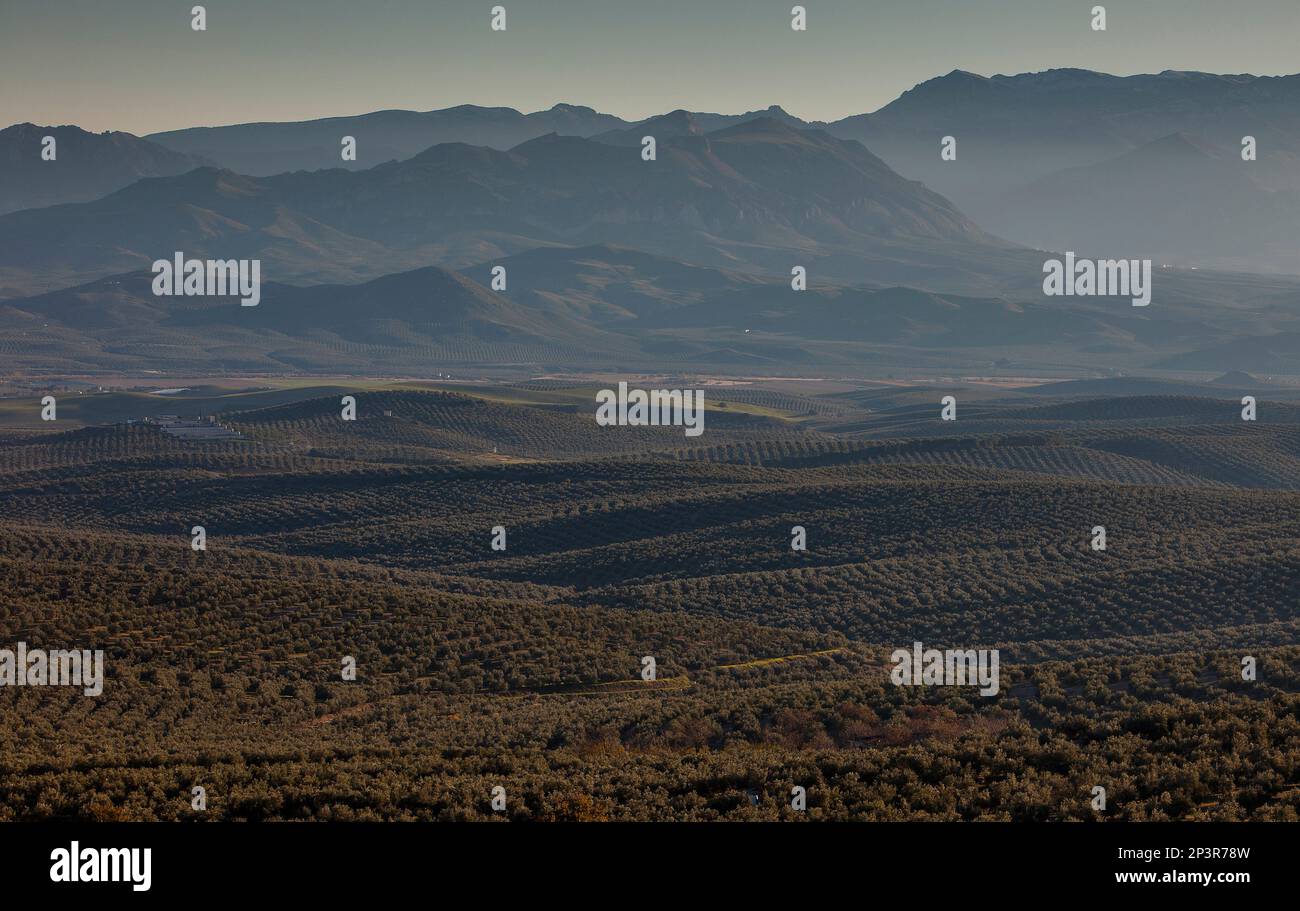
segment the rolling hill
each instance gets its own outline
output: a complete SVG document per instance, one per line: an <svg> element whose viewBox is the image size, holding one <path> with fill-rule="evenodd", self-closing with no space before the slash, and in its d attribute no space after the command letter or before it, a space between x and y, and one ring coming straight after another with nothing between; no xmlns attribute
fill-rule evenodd
<svg viewBox="0 0 1300 911"><path fill-rule="evenodd" d="M191 781L211 782L208 815L221 819L487 819L490 783L506 781L514 819L794 819L784 799L793 782L808 785L808 819L1098 819L1086 801L1091 780L1122 781L1109 818L1291 819L1295 790L1276 771L1293 736L1300 679L1295 592L1300 573L1300 413L1272 402L1269 421L1245 427L1226 402L1202 398L1002 394L972 405L946 435L933 407L857 415L870 430L838 434L711 412L704 446L594 423L590 411L556 407L569 386L497 387L497 398L534 396L533 406L439 392L358 390L358 420L340 420L336 390L299 400L269 392L229 395L224 418L246 432L241 440L185 441L138 423L0 434L0 630L9 641L85 642L105 651L106 685L94 701L31 686L0 707L7 775L0 777L0 816L7 819L182 819ZM988 698L962 686L896 687L889 682L889 651L916 640L1000 650L1001 689ZM854 410L855 394L822 396L829 408L808 420L838 421ZM24 736L34 722L63 730L55 751ZM1007 784L1007 765L1032 770L1035 790ZM1240 679L1242 649L1260 661L1259 682ZM1266 727L1273 735L1243 749L1242 725ZM1096 523L1109 529L1105 552L1088 546ZM790 549L792 525L807 529L807 551ZM205 525L206 551L190 548L193 524ZM951 806L934 805L937 779L947 780ZM356 680L340 679L341 658L356 660ZM749 398L783 401L793 396L751 388ZM505 551L489 546L496 525L508 531ZM644 656L656 658L656 679L641 679ZM202 392L161 401L211 401Z"/></svg>

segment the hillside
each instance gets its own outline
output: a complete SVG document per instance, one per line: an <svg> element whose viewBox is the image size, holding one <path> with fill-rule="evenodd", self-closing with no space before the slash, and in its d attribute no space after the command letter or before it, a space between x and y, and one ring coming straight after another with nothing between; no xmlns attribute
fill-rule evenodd
<svg viewBox="0 0 1300 911"><path fill-rule="evenodd" d="M706 448L677 445L652 454L580 412L555 410L569 386L500 387L497 398L538 398L531 406L409 389L359 393L358 421L340 422L331 395L224 414L247 433L243 441L183 442L140 424L0 436L0 632L7 640L88 642L105 649L108 675L98 701L28 687L0 709L0 717L65 732L35 749L18 724L1 725L7 775L0 775L3 818L182 819L190 781L209 783L209 813L219 819L487 819L487 784L506 781L513 819L793 819L784 796L795 782L809 788L809 819L1092 819L1087 782L1119 780L1108 819L1292 819L1295 790L1274 771L1294 739L1300 672L1294 592L1300 581L1300 450L1294 406L1281 422L1243 428L1203 399L994 399L958 421L966 437L846 438L813 431L765 437L763 424L724 424ZM895 687L888 682L888 650L917 639L1001 649L1000 693L985 698L964 687ZM533 447L531 459L487 463L478 449L487 438ZM1036 779L1031 793L1004 780L1008 761ZM1259 682L1240 680L1242 649L1260 660ZM842 419L848 398L830 395L818 420ZM754 389L744 398L803 405L796 396ZM1096 523L1109 530L1104 553L1088 546ZM790 550L794 524L807 528L808 550ZM190 549L192 525L206 526L207 550ZM1242 741L1241 725L1269 729L1271 738ZM357 680L339 678L342 657L356 659ZM490 548L495 525L507 528L506 551ZM656 679L641 679L642 657L656 658ZM940 804L929 781L942 771L947 784Z"/></svg>

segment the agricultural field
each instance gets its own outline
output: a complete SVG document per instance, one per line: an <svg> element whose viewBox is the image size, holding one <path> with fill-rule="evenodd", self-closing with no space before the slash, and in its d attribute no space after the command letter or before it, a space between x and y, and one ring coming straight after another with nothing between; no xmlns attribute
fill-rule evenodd
<svg viewBox="0 0 1300 911"><path fill-rule="evenodd" d="M1287 396L1261 397L1258 422L1243 422L1231 395L1077 395L1003 389L971 397L954 423L939 421L940 388L866 386L820 393L762 382L710 390L704 437L688 440L679 428L599 427L591 414L600 381L300 384L158 396L142 391L61 396L58 422L31 422L35 397L6 398L0 408L0 641L52 648L84 644L105 650L103 696L88 700L61 687L17 688L0 706L0 819L188 819L192 784L206 787L212 819L489 819L491 788L507 788L511 819L1297 820L1300 806L1300 410ZM920 640L928 647L998 649L1000 689L894 685L890 653ZM243 434L232 440L179 440L140 420L162 410L210 416ZM1110 809L1093 810L1089 792L1104 781ZM792 787L807 789L807 813L790 809ZM341 396L355 396L357 420L340 419ZM1242 656L1255 659L1256 679L1242 679ZM806 550L791 549L794 527L804 529ZM1106 549L1093 547L1095 526L1106 527Z"/></svg>

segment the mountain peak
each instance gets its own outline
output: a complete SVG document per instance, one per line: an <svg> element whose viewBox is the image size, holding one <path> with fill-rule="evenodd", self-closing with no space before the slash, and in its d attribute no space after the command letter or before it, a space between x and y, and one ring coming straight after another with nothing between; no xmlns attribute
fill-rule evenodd
<svg viewBox="0 0 1300 911"><path fill-rule="evenodd" d="M714 132L709 136L718 137L762 133L786 135L791 134L799 134L803 132L797 129L787 122L777 118L768 116L764 116L746 120Z"/></svg>
<svg viewBox="0 0 1300 911"><path fill-rule="evenodd" d="M668 127L672 131L678 133L701 133L693 114L683 109L678 109L671 112L644 121L642 125L651 125Z"/></svg>
<svg viewBox="0 0 1300 911"><path fill-rule="evenodd" d="M955 69L945 75L933 78L920 83L904 93L886 108L892 107L910 101L931 101L949 99L964 102L975 95L983 96L995 83L992 79L965 70Z"/></svg>
<svg viewBox="0 0 1300 911"><path fill-rule="evenodd" d="M145 177L168 177L181 174L207 162L201 157L175 151L126 132L116 131L92 132L75 125L50 126L24 122L0 130L0 162L5 162L6 168L0 175L0 213L63 203L87 201L114 193ZM57 164L41 159L42 141L45 136L52 136L57 144Z"/></svg>
<svg viewBox="0 0 1300 911"><path fill-rule="evenodd" d="M1230 371L1211 381L1211 385L1227 386L1241 388L1249 388L1258 385L1259 381L1255 377L1248 373L1241 371Z"/></svg>
<svg viewBox="0 0 1300 911"><path fill-rule="evenodd" d="M661 139L669 137L700 136L705 132L698 123L694 114L681 108L668 113L649 118L624 129L611 130L591 137L594 142L608 145L631 146L639 145L645 135L654 135Z"/></svg>
<svg viewBox="0 0 1300 911"><path fill-rule="evenodd" d="M586 141L578 137L566 136L553 130L521 143L510 150L512 152L523 152L555 146L569 145Z"/></svg>

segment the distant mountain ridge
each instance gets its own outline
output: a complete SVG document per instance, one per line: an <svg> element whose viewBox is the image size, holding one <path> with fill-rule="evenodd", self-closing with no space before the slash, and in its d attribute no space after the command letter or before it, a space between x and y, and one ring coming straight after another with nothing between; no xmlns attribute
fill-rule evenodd
<svg viewBox="0 0 1300 911"><path fill-rule="evenodd" d="M549 133L624 142L623 132L642 130L652 124L676 135L669 119L684 114L702 134L765 117L798 128L823 125L804 121L777 106L735 115L682 111L631 121L584 106L560 103L549 109L525 114L513 108L464 105L424 112L393 110L292 122L262 122L213 127L195 127L149 134L148 139L165 147L202 156L224 168L251 176L268 176L289 171L341 167L359 171L389 160L403 160L437 144L458 143L506 150ZM357 140L357 161L342 161L341 140L349 134Z"/></svg>
<svg viewBox="0 0 1300 911"><path fill-rule="evenodd" d="M363 281L305 286L265 280L257 307L243 307L238 296L154 296L150 271L134 271L39 295L0 301L0 345L10 369L97 371L231 369L239 370L425 374L448 365L524 364L577 369L780 370L824 371L892 367L983 371L993 367L1032 371L1045 364L1129 370L1150 366L1199 371L1262 367L1273 374L1293 373L1300 330L1300 308L1269 307L1269 319L1243 322L1243 313L1261 313L1261 301L1279 300L1272 286L1255 289L1256 299L1238 300L1245 286L1228 285L1226 301L1170 300L1163 308L1136 311L1126 302L1080 299L1068 303L936 293L915 288L843 286L815 279L805 291L794 291L787 279L696 265L625 247L599 244L579 247L543 246L455 271L429 265ZM495 265L507 269L508 288L489 290ZM1243 339L1243 326L1263 337Z"/></svg>
<svg viewBox="0 0 1300 911"><path fill-rule="evenodd" d="M951 134L971 141L974 149L1012 151L1019 145L1022 153L984 176L1013 186L1058 169L1093 163L1178 132L1200 137L1218 148L1234 147L1243 135L1255 135L1268 151L1260 157L1268 189L1300 188L1300 173L1289 167L1300 149L1300 75L1260 76L1171 71L1124 76L1070 68L1012 75L983 76L959 69L920 83L880 109L827 122L803 120L777 105L734 115L686 110L704 133L760 118L776 119L794 127L823 129L835 136L859 140L897 169L947 192L944 184L926 179L938 171L937 137ZM666 114L635 121L575 104L558 104L547 110L525 114L512 108L465 105L425 112L393 110L296 122L267 122L191 128L150 134L144 138L175 150L204 155L219 165L252 176L325 167L365 168L390 158L404 159L438 143L455 142L506 149L549 132L587 137L644 126ZM359 142L359 160L354 166L339 159L341 136L354 134ZM918 147L923 151L916 174L906 164ZM1028 154L1030 171L1018 171ZM1054 157L1031 159L1050 149Z"/></svg>
<svg viewBox="0 0 1300 911"><path fill-rule="evenodd" d="M180 152L123 132L92 133L73 126L42 126L23 122L0 130L0 214L17 210L93 200L122 188L141 178L175 175L212 163L201 157ZM54 158L48 161L42 156L46 136L54 138Z"/></svg>
<svg viewBox="0 0 1300 911"><path fill-rule="evenodd" d="M392 110L287 123L267 122L214 127L198 127L150 134L149 140L179 151L202 155L228 169L251 176L266 176L291 171L343 167L357 171L391 160L404 160L432 146L445 143L461 143L505 150L549 132L585 136L629 126L626 120L577 105L558 104L548 110L524 114L512 108L465 105L425 112ZM358 141L356 162L341 160L341 138L351 135Z"/></svg>
<svg viewBox="0 0 1300 911"><path fill-rule="evenodd" d="M527 307L456 272L430 266L354 284L331 284L303 287L266 281L257 307L241 307L238 296L155 297L149 270L132 272L33 297L0 302L0 338L11 339L20 350L35 343L43 363L79 362L91 370L117 364L139 369L152 365L172 370L187 364L203 369L320 370L332 363L342 369L379 370L397 365L418 373L439 359L460 363L478 353L482 360L562 355L571 349L615 350L627 344L596 327L558 312Z"/></svg>
<svg viewBox="0 0 1300 911"><path fill-rule="evenodd" d="M462 142L505 150L551 132L631 147L650 129L672 136L708 133L758 119L776 120L796 129L819 129L834 137L859 141L899 173L940 193L989 232L1029 246L1094 250L1098 236L1122 244L1127 238L1099 232L1093 221L1068 218L1058 201L1030 188L1109 161L1117 172L1134 150L1158 146L1165 136L1182 135L1225 164L1238 155L1242 136L1255 137L1259 157L1241 174L1203 172L1207 184L1191 189L1177 207L1176 234L1143 248L1177 264L1251 271L1300 273L1300 219L1293 194L1300 191L1300 75L1261 76L1172 71L1124 76L1067 68L1012 75L983 76L959 69L921 83L878 110L826 122L805 121L777 106L733 115L681 110L635 122L570 104L526 115L512 109L465 106L424 113L394 111L289 124L253 124L175 131L148 137L171 148L203 155L241 173L257 176L292 170L332 167L361 168L392 158L407 158L436 143ZM1222 209L1209 199L1227 198L1242 182L1245 177L1246 195L1229 214L1246 218L1236 230L1220 228ZM1114 219L1139 238L1161 233L1161 226L1121 210ZM340 162L339 141L345 133L359 139L359 162ZM938 152L944 135L957 140L957 160L944 162ZM1233 249L1218 249L1216 243L1236 238ZM1255 210L1263 210L1262 224L1250 218Z"/></svg>
<svg viewBox="0 0 1300 911"><path fill-rule="evenodd" d="M1267 191L1257 183L1249 166L1233 153L1224 153L1182 133L1174 133L1103 162L1056 172L1004 195L1002 212L994 219L1000 230L1012 236L1032 237L1049 249L1083 249L1099 255L1153 258L1161 262L1195 261L1205 267L1238 268L1247 265L1280 268L1300 275L1300 247L1293 233L1300 217L1300 191Z"/></svg>
<svg viewBox="0 0 1300 911"><path fill-rule="evenodd" d="M1099 239L1118 245L1145 239L1130 255L1158 254L1179 265L1300 274L1300 211L1292 194L1300 190L1300 76L1221 75L1173 71L1122 77L1072 68L1010 76L982 76L959 70L920 84L880 110L827 124L829 133L860 140L901 173L939 191L993 233L1037 247L1065 246L1102 255ZM1166 189L1136 197L1130 192L1140 180L1124 172L1130 163L1142 165ZM1117 233L1107 233L1091 213L1076 219L1075 204L1106 212ZM1184 154L1194 148L1220 167L1189 168ZM957 160L943 161L938 151L944 135L956 139ZM1242 161L1242 140L1249 135L1256 141L1257 161ZM1030 188L1077 181L1071 192L1040 193ZM1170 136L1181 136L1186 144L1177 149L1162 143ZM1175 188L1176 174L1187 182ZM1078 171L1094 167L1091 177Z"/></svg>
<svg viewBox="0 0 1300 911"><path fill-rule="evenodd" d="M266 278L286 281L354 281L436 262L457 267L550 244L615 243L704 265L784 273L799 262L848 279L878 271L880 281L906 282L958 259L976 270L1014 248L984 232L946 199L900 176L859 144L762 117L710 133L662 137L655 161L643 160L639 149L551 133L505 151L446 142L408 159L354 172L336 169L255 178L213 168L139 182L91 204L0 215L0 293L53 288L144 266L179 249L189 255L262 259Z"/></svg>
<svg viewBox="0 0 1300 911"><path fill-rule="evenodd" d="M695 135L703 135L706 131L699 117L689 112L680 109L664 115L647 119L628 128L612 130L597 134L591 137L594 141L614 145L639 146L645 136L650 135L656 138ZM720 124L713 129L720 129L733 124Z"/></svg>
<svg viewBox="0 0 1300 911"><path fill-rule="evenodd" d="M110 192L92 208L0 222L0 297L58 288L147 264L168 235L201 252L208 245L268 260L287 281L356 281L436 262L457 268L539 247L610 243L737 271L783 272L805 259L819 277L841 283L903 284L958 294L1034 293L1033 262L998 237L1029 248L1152 259L1180 268L1300 275L1300 78L1172 72L1127 76L1065 69L988 78L961 70L921 83L878 111L824 123L806 123L778 106L732 115L678 110L634 123L571 103L532 113L464 105L435 112L381 111L361 116L173 131L122 145L137 150L111 176L76 193ZM196 171L189 181L105 190L143 175L184 174L196 149L209 150L224 169ZM623 166L649 133L662 147L656 171L627 172ZM865 143L866 152L853 164L828 139ZM40 186L14 171L5 202ZM343 134L357 138L358 161L345 163L338 155ZM1258 143L1258 161L1243 161L1239 141L1248 134ZM154 160L163 150L153 140L183 148L180 159ZM943 162L938 141L951 135L958 158ZM717 155L745 146L743 161ZM247 175L229 168L229 155L246 166ZM25 141L23 165L37 163ZM746 126L739 144L726 132Z"/></svg>
<svg viewBox="0 0 1300 911"><path fill-rule="evenodd" d="M994 154L1011 157L983 176L1016 185L1059 169L1093 163L1179 132L1221 149L1237 149L1243 135L1254 135L1265 149L1280 156L1263 169L1290 187L1300 186L1300 175L1281 167L1300 150L1300 75L1274 77L1169 71L1120 77L1081 69L1059 69L1040 72L984 77L958 69L920 84L874 113L845 118L827 125L829 131L861 140L888 160L909 151L925 150L918 163L926 174L955 176L960 169L944 168L937 154L938 136L954 135L967 143L970 157L992 160ZM943 191L943 181L932 184Z"/></svg>

